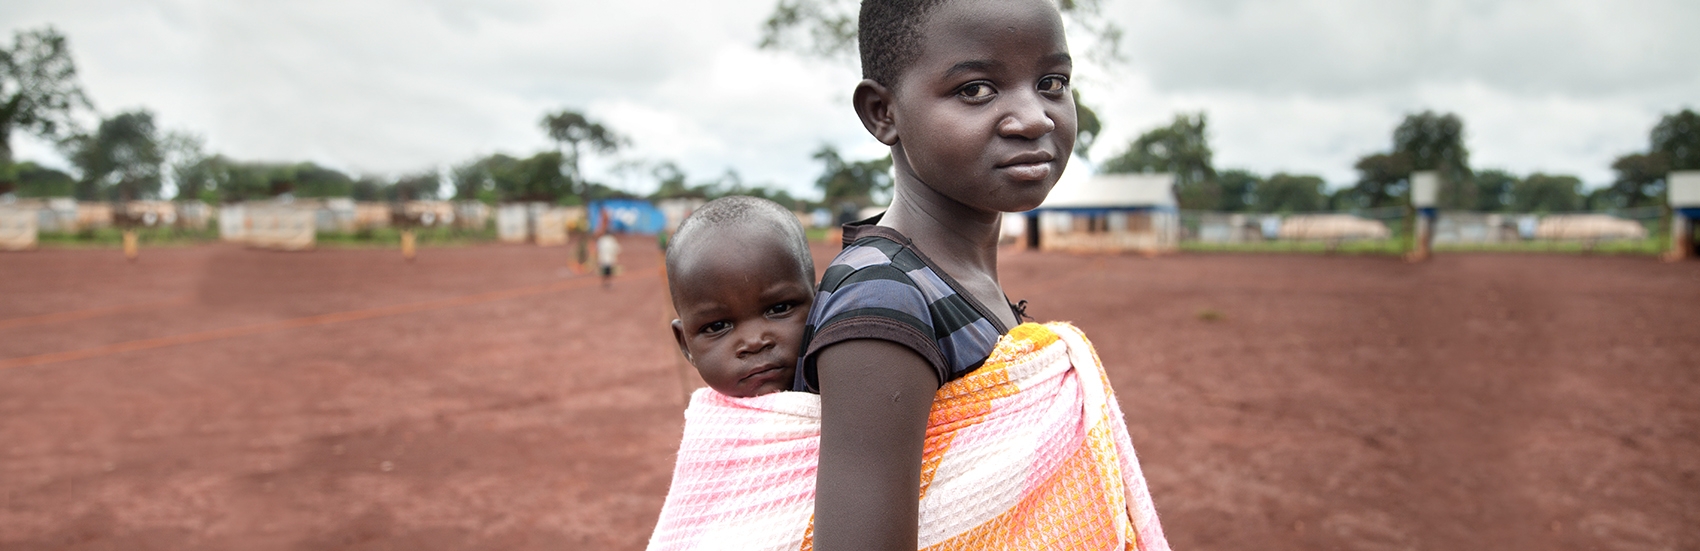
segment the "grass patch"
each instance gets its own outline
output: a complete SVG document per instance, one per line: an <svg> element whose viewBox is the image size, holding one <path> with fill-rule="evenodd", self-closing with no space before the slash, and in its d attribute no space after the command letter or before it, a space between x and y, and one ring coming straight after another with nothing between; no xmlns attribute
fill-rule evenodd
<svg viewBox="0 0 1700 551"><path fill-rule="evenodd" d="M1545 240L1484 244L1436 244L1435 253L1462 252L1546 253L1565 254L1654 255L1665 252L1667 245L1665 239L1650 239L1634 240L1613 240L1590 243L1581 241L1555 241Z"/></svg>
<svg viewBox="0 0 1700 551"><path fill-rule="evenodd" d="M1399 240L1351 240L1332 244L1325 241L1274 241L1231 243L1181 242L1179 249L1184 252L1234 253L1278 253L1380 255L1400 255L1406 252L1406 243Z"/></svg>
<svg viewBox="0 0 1700 551"><path fill-rule="evenodd" d="M351 233L316 233L316 246L335 248L400 248L401 230L394 228L379 228L358 231ZM441 227L415 229L416 246L463 246L497 242L497 231L492 227L477 230Z"/></svg>
<svg viewBox="0 0 1700 551"><path fill-rule="evenodd" d="M123 243L123 230L115 227L94 229L85 229L75 232L43 232L38 234L38 244L45 248L121 248ZM189 246L215 242L219 239L216 227L202 230L156 227L156 228L137 228L138 245L143 247L176 246Z"/></svg>
<svg viewBox="0 0 1700 551"><path fill-rule="evenodd" d="M1435 254L1483 252L1498 253L1600 254L1613 255L1661 255L1667 248L1666 240L1657 238L1635 240L1614 240L1594 242L1537 240L1496 243L1449 244L1437 243L1434 247ZM1409 251L1405 240L1368 240L1346 241L1332 247L1325 241L1274 241L1234 243L1181 242L1180 250L1186 252L1221 253L1276 253L1402 255Z"/></svg>

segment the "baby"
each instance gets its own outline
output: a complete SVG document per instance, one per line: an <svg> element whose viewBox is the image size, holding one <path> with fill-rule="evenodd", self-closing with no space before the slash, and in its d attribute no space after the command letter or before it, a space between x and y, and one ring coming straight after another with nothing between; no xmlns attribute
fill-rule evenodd
<svg viewBox="0 0 1700 551"><path fill-rule="evenodd" d="M713 390L732 397L751 397L791 388L804 328L814 297L814 267L802 226L793 213L770 200L732 195L712 201L698 209L680 225L666 252L666 271L673 303L679 317L670 324L681 352Z"/></svg>

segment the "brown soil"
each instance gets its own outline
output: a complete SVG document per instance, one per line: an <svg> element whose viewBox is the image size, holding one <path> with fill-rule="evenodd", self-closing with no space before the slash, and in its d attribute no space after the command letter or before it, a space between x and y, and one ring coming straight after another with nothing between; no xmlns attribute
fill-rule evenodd
<svg viewBox="0 0 1700 551"><path fill-rule="evenodd" d="M117 251L47 251L0 255L0 549L642 549L665 493L690 378L666 332L667 304L652 240L627 241L627 267L610 288L567 270L568 250L513 246L423 249L416 263L388 250L330 250L293 254L214 247L144 251L140 262L126 263ZM1669 264L1629 257L1449 255L1418 265L1380 257L1197 255L1156 258L1015 253L1005 256L1005 288L1039 318L1073 320L1093 338L1110 369L1169 537L1176 549L1700 549L1700 308L1700 263Z"/></svg>

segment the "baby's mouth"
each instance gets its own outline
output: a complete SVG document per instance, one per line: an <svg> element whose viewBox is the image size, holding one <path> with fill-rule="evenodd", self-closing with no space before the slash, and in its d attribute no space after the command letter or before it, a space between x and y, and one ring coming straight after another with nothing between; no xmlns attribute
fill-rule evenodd
<svg viewBox="0 0 1700 551"><path fill-rule="evenodd" d="M753 370L742 378L741 382L750 380L754 378L758 378L766 374L782 370L785 366L782 364L766 364L768 365L763 365Z"/></svg>

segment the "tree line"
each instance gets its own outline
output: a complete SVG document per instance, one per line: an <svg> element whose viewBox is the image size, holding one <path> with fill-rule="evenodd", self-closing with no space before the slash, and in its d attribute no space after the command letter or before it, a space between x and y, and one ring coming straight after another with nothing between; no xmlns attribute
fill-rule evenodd
<svg viewBox="0 0 1700 551"><path fill-rule="evenodd" d="M126 201L140 199L198 200L217 204L289 195L302 198L347 197L363 201L427 199L477 200L486 202L533 201L569 205L610 198L635 198L634 194L589 179L581 169L581 160L591 155L615 155L628 146L629 140L613 129L572 109L544 114L538 128L556 144L554 149L520 157L499 152L465 161L443 171L428 168L396 176L355 175L311 162L266 162L242 160L206 151L203 139L193 134L161 128L152 112L143 107L102 117L92 130L81 128L76 115L95 110L80 86L66 37L51 26L17 32L10 47L0 45L0 192L27 197L71 197L87 201ZM662 184L649 198L693 197L712 198L729 194L758 195L801 209L809 204L771 186L747 185L731 168L722 176L692 183L676 162L629 160L616 164L617 172L646 172ZM70 173L30 161L14 162L10 138L14 130L32 134L55 143L73 167ZM844 164L829 147L818 157L832 172ZM838 195L856 195L855 186L824 178Z"/></svg>
<svg viewBox="0 0 1700 551"><path fill-rule="evenodd" d="M1171 124L1148 131L1133 139L1123 152L1103 162L1099 170L1110 173L1165 172L1176 174L1176 197L1182 209L1264 213L1362 210L1407 205L1410 174L1422 170L1438 171L1443 181L1436 200L1441 209L1486 212L1557 212L1619 209L1664 205L1666 176L1673 170L1700 170L1700 115L1688 109L1664 115L1649 133L1649 150L1620 156L1611 166L1617 176L1611 185L1588 191L1576 175L1535 173L1520 176L1501 169L1473 170L1464 140L1465 124L1456 114L1425 111L1406 115L1392 133L1391 150L1362 156L1354 165L1359 177L1352 185L1330 191L1321 176L1281 173L1265 176L1238 169L1216 171L1207 137L1207 119L1203 113L1177 115Z"/></svg>
<svg viewBox="0 0 1700 551"><path fill-rule="evenodd" d="M587 155L616 155L630 144L621 133L572 109L544 114L538 125L557 147L522 157L498 153L463 161L442 173L433 167L397 176L352 175L310 162L281 163L246 161L207 152L199 136L160 128L149 110L137 109L103 117L92 131L78 127L76 113L94 108L78 84L66 38L52 27L17 32L10 47L0 48L0 191L27 196L69 196L84 200L164 199L168 178L175 188L173 199L231 202L291 194L297 197L348 197L365 201L447 198L490 202L537 201L567 205L635 195L586 178L579 162ZM1648 150L1621 156L1611 165L1617 176L1610 186L1584 192L1580 179L1571 175L1537 173L1519 176L1502 170L1471 168L1463 121L1454 114L1426 111L1407 115L1393 131L1390 150L1362 156L1354 165L1359 177L1352 185L1331 191L1319 175L1283 173L1260 175L1247 170L1215 168L1204 113L1179 113L1170 124L1146 131L1098 167L1106 173L1165 172L1176 174L1176 195L1181 208L1235 212L1295 212L1371 209L1406 205L1411 172L1431 169L1443 174L1439 207L1452 210L1542 212L1631 208L1664 204L1664 179L1671 170L1700 170L1700 116L1688 109L1665 115L1650 132ZM615 164L616 173L652 177L659 185L649 198L697 197L707 199L729 194L758 195L799 209L823 206L841 209L877 204L890 193L890 158L847 160L833 147L824 144L813 155L823 168L814 185L823 199L810 202L773 187L747 185L735 170L693 182L674 161L623 160ZM828 57L842 53L855 31L841 0L781 2L767 26L763 47L786 49L786 37L804 27L834 32L808 34L815 42L788 46ZM57 143L75 169L75 175L30 162L14 162L9 140L13 131L27 132ZM1076 153L1084 156L1103 124L1074 93L1082 130ZM1070 17L1097 18L1096 3L1071 4L1065 11ZM1114 26L1098 37L1113 48Z"/></svg>

